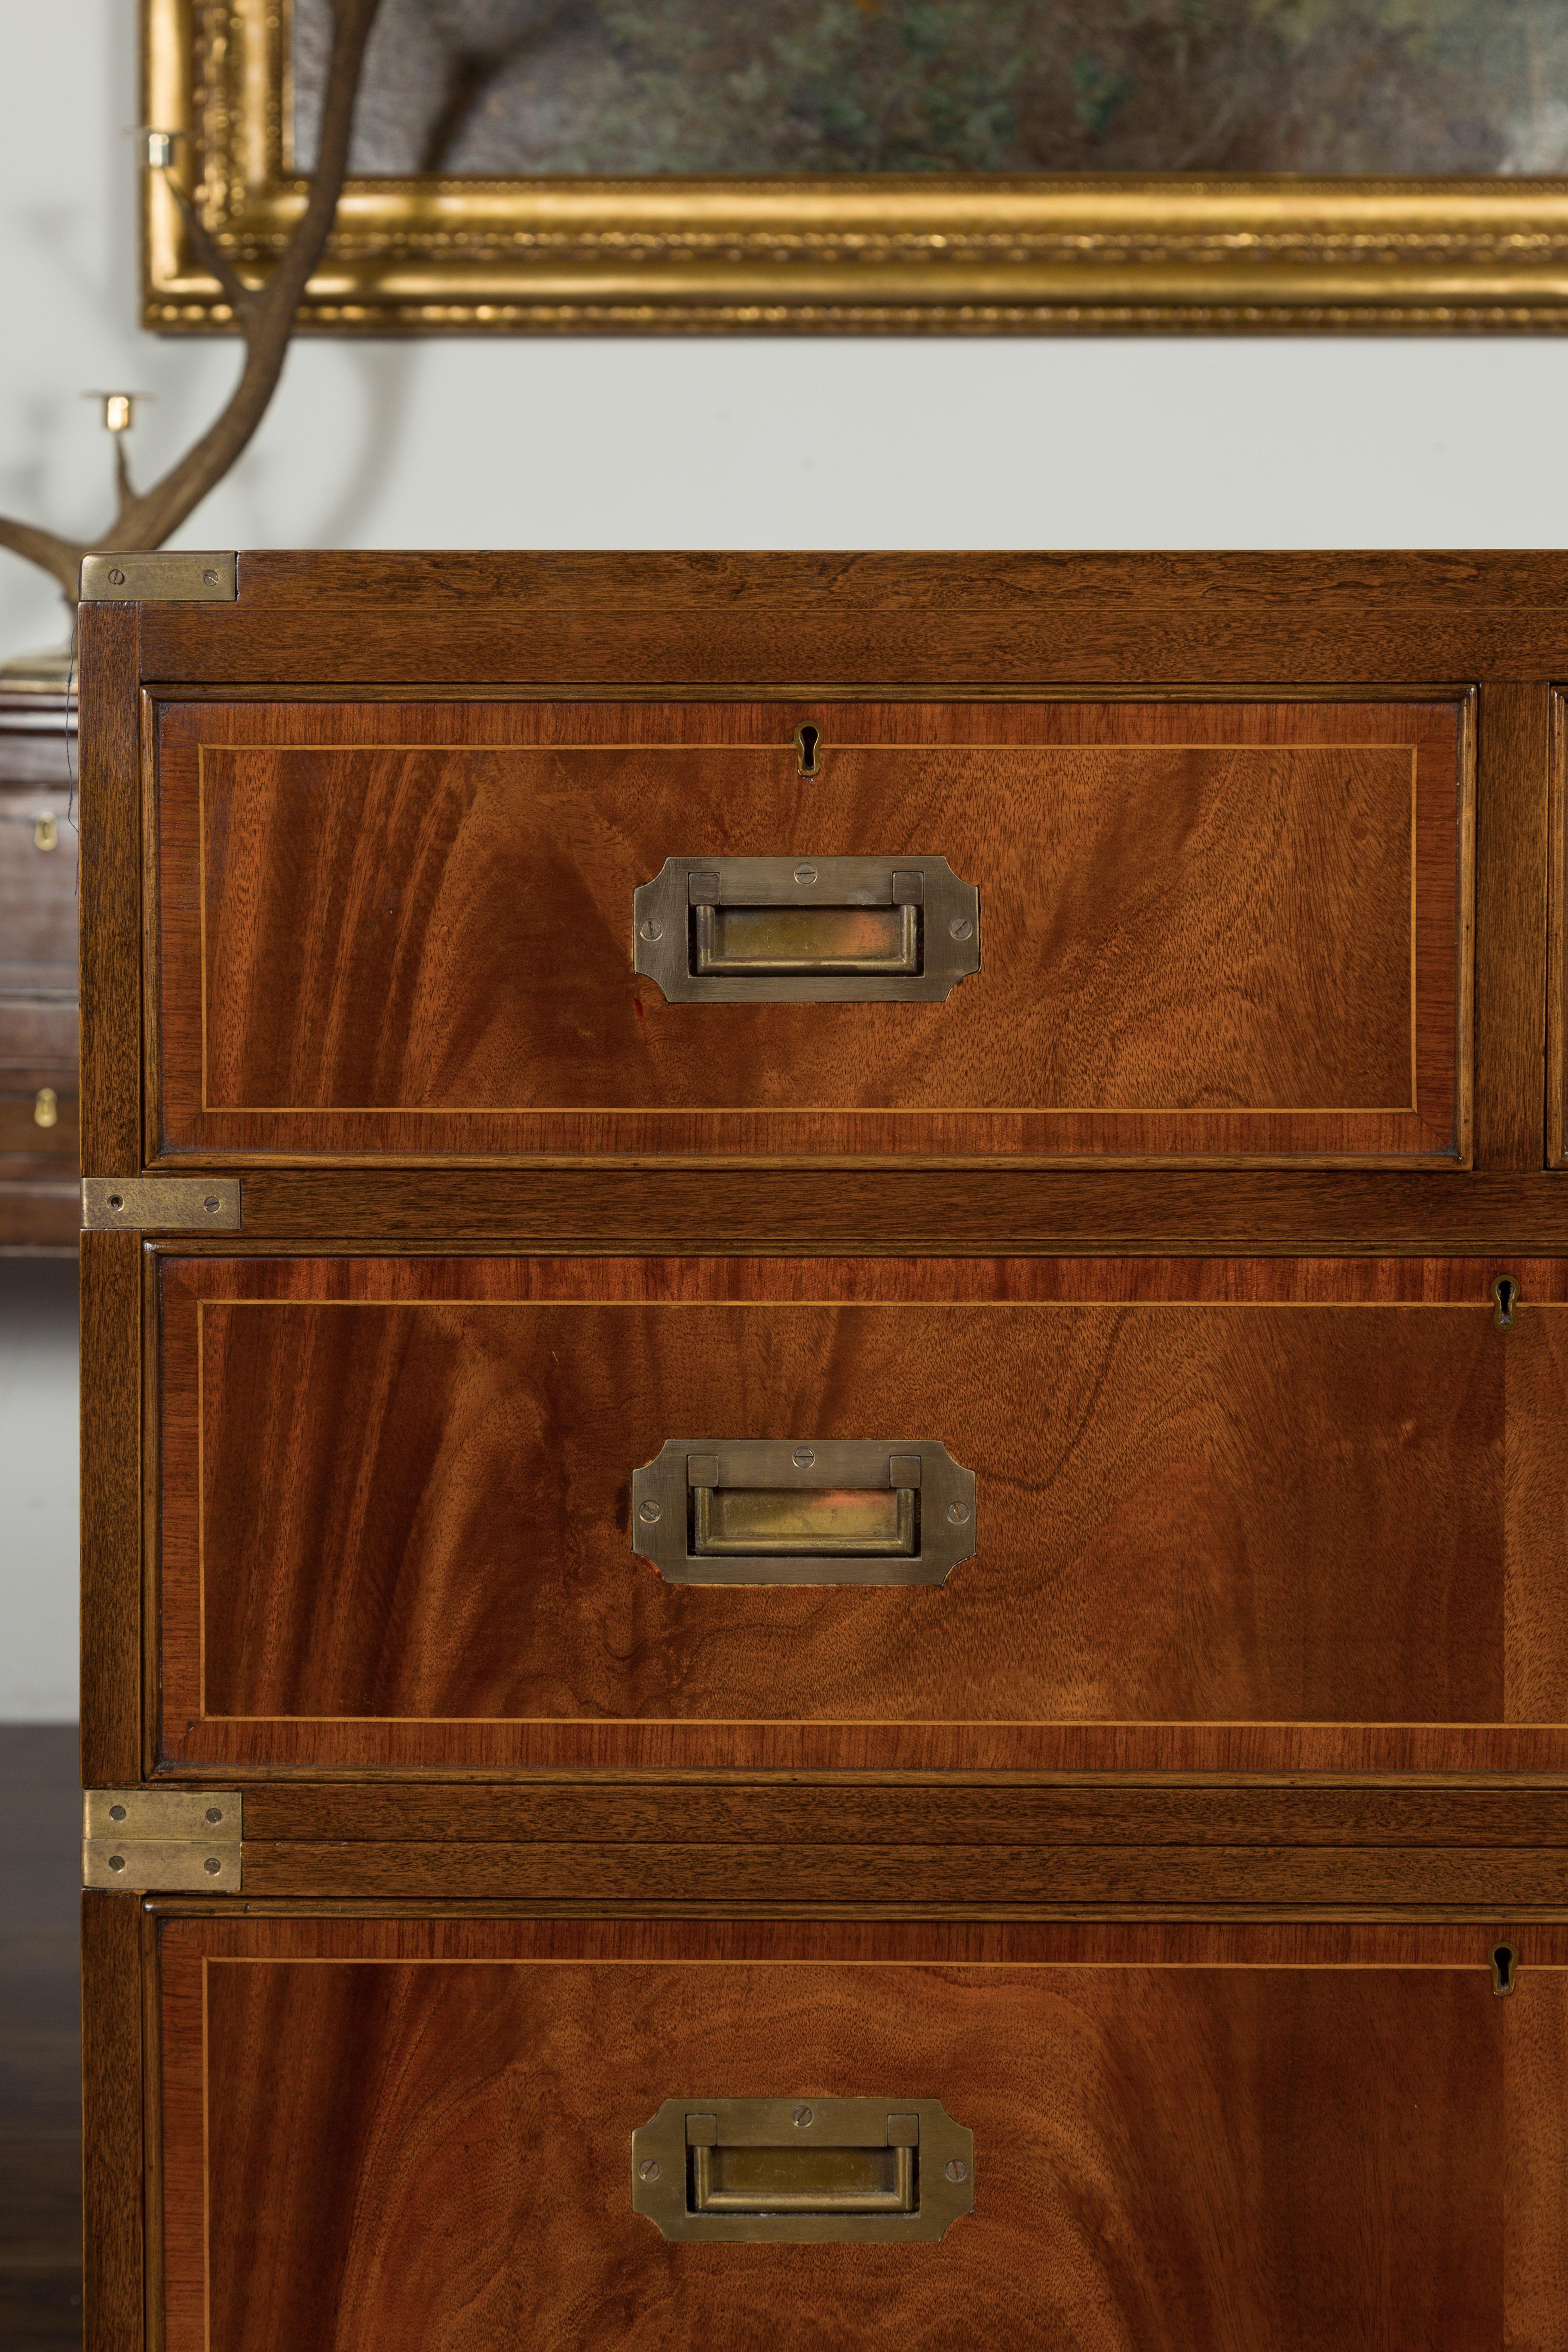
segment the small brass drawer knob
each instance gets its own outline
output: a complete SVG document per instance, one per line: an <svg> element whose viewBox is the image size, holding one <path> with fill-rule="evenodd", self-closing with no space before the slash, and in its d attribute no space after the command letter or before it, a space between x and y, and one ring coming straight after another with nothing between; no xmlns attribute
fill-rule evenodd
<svg viewBox="0 0 1568 2352"><path fill-rule="evenodd" d="M58 845L58 822L54 814L47 812L37 816L34 828L35 847L41 852L54 851Z"/></svg>
<svg viewBox="0 0 1568 2352"><path fill-rule="evenodd" d="M38 1089L35 1097L33 1112L34 1122L39 1129L51 1129L58 1123L58 1105L57 1092L47 1085Z"/></svg>

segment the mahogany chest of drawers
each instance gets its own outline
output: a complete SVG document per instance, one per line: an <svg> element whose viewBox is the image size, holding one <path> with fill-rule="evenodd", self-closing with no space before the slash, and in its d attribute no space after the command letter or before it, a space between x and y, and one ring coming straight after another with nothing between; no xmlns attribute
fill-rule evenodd
<svg viewBox="0 0 1568 2352"><path fill-rule="evenodd" d="M1563 1192L1561 729L1568 558L246 556L192 602L161 558L91 567L82 620L84 1543L89 2344L192 2352L750 2344L1243 2347L1568 2346L1568 1192Z"/></svg>

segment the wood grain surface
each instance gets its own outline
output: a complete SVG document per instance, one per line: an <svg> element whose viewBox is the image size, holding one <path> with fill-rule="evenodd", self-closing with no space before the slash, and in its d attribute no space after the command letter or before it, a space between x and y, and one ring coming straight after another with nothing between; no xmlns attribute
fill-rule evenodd
<svg viewBox="0 0 1568 2352"><path fill-rule="evenodd" d="M1395 1780L1151 1775L1120 1778L994 1774L918 1778L692 1774L539 1778L530 1780L253 1780L244 1794L247 1842L271 1843L425 1841L451 1847L492 1842L710 1843L753 1838L766 1844L807 1843L814 1834L836 1844L1101 1845L1344 1846L1362 1850L1447 1846L1559 1850L1568 1847L1568 1784L1562 1776L1408 1775Z"/></svg>
<svg viewBox="0 0 1568 2352"><path fill-rule="evenodd" d="M128 1233L93 1233L80 1235L81 1392L80 1593L83 1633L79 1698L83 1781L100 1785L139 1779L142 1767L142 1525L146 1498L142 1476L142 1263L137 1236Z"/></svg>
<svg viewBox="0 0 1568 2352"><path fill-rule="evenodd" d="M470 703L162 703L159 728L162 1148L214 1152L411 1152L1462 1159L1468 1153L1468 800L1460 703L582 703L476 699ZM673 856L936 853L981 890L983 971L940 1005L673 1005L631 970L631 895ZM802 717L822 729L821 777L799 778L791 734Z"/></svg>
<svg viewBox="0 0 1568 2352"><path fill-rule="evenodd" d="M142 1921L133 1898L87 1892L81 1896L84 2320L84 2352L134 2352L143 2340L145 2248L143 2229Z"/></svg>
<svg viewBox="0 0 1568 2352"><path fill-rule="evenodd" d="M411 678L438 690L536 684L755 687L764 680L1032 692L1043 687L1289 687L1320 690L1335 681L1408 690L1411 683L1568 676L1568 556L1552 551L1012 552L727 552L634 553L416 551L360 554L257 550L239 554L237 603L142 606L142 675L150 681L276 692L279 684L341 691L354 684L405 695Z"/></svg>
<svg viewBox="0 0 1568 2352"><path fill-rule="evenodd" d="M1568 2217L1549 2186L1564 2091L1563 1930L1531 1930L1511 1998L1492 1995L1488 1930L1309 1930L1081 1929L920 1930L745 1929L527 1925L208 1917L163 1926L163 2133L167 2352L359 2352L359 2347L648 2347L767 2341L782 2326L811 2346L978 2342L1244 2352L1281 2344L1491 2352L1541 2317L1563 2262ZM876 2095L936 2096L975 2134L975 2211L935 2248L675 2248L629 2210L629 2135L668 2095Z"/></svg>
<svg viewBox="0 0 1568 2352"><path fill-rule="evenodd" d="M82 1171L89 1175L122 1175L136 1168L142 1137L142 810L139 607L101 605L84 614L79 646L80 762L79 874Z"/></svg>
<svg viewBox="0 0 1568 2352"><path fill-rule="evenodd" d="M498 1244L543 1250L760 1253L1148 1252L1207 1255L1285 1252L1538 1255L1568 1248L1568 1191L1551 1171L1498 1175L1444 1169L1245 1168L1043 1163L1037 1166L782 1166L428 1164L247 1166L243 1176L247 1244L263 1250L331 1244L346 1250L408 1245L444 1252ZM175 1153L162 1160L166 1173L196 1164Z"/></svg>
<svg viewBox="0 0 1568 2352"><path fill-rule="evenodd" d="M1545 1066L1546 1120L1546 1162L1555 1171L1568 1162L1568 707L1561 691L1554 689L1549 695L1547 758L1549 770L1548 816L1549 846L1547 896Z"/></svg>
<svg viewBox="0 0 1568 2352"><path fill-rule="evenodd" d="M1106 1769L1174 1759L1117 1741L1117 1731L1177 1725L1253 1729L1255 1766L1292 1726L1530 1726L1563 1742L1568 1710L1568 1445L1561 1412L1568 1265L1521 1264L1516 1329L1495 1328L1489 1261L239 1259L161 1261L163 1757L171 1763L476 1765L549 1761L963 1763L967 1728L994 1765L1038 1763L1031 1726L1095 1726ZM695 1588L667 1585L628 1546L628 1479L670 1437L939 1437L977 1477L977 1555L937 1588Z"/></svg>
<svg viewBox="0 0 1568 2352"><path fill-rule="evenodd" d="M1568 1906L1568 1858L1560 1850L1431 1848L1258 1847L962 1845L952 1842L837 1847L820 1826L796 1845L695 1840L682 1807L672 1804L669 1843L466 1842L245 1844L244 1887L254 1897L522 1902L633 1907L645 1905L698 1916L788 1916L805 1909L867 1916L1125 1916L1173 1912L1209 1916L1451 1916L1560 1917Z"/></svg>
<svg viewBox="0 0 1568 2352"><path fill-rule="evenodd" d="M1542 681L1489 682L1479 698L1478 761L1489 779L1484 813L1477 830L1478 934L1488 941L1476 975L1477 1066L1487 1073L1476 1087L1474 1137L1476 1165L1531 1171L1541 1165L1547 950L1548 842L1553 698Z"/></svg>

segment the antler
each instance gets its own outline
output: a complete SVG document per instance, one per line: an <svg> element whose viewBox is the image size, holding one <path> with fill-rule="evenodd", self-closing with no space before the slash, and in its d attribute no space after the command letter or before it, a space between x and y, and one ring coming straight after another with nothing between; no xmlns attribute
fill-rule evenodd
<svg viewBox="0 0 1568 2352"><path fill-rule="evenodd" d="M233 396L211 427L153 487L137 495L121 467L120 508L107 531L99 538L79 543L40 528L0 516L0 545L51 572L74 603L81 558L96 549L132 551L160 547L233 466L259 425L281 373L300 300L330 236L347 170L353 121L363 55L380 0L333 0L333 42L324 96L318 159L304 212L271 275L254 288L230 265L184 191L170 179L197 251L225 289L246 343L246 362Z"/></svg>

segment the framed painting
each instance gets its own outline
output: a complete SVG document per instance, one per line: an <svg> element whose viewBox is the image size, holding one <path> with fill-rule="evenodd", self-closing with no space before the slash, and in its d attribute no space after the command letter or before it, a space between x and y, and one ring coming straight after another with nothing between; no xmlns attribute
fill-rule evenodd
<svg viewBox="0 0 1568 2352"><path fill-rule="evenodd" d="M731 331L1538 330L1568 326L1568 0L384 0L362 89L350 182L329 258L310 284L303 324L348 331ZM265 268L300 212L316 134L330 19L327 0L144 0L145 121L179 133L176 167L224 249L241 268ZM167 332L226 328L220 285L200 264L163 174L147 174L145 321Z"/></svg>

